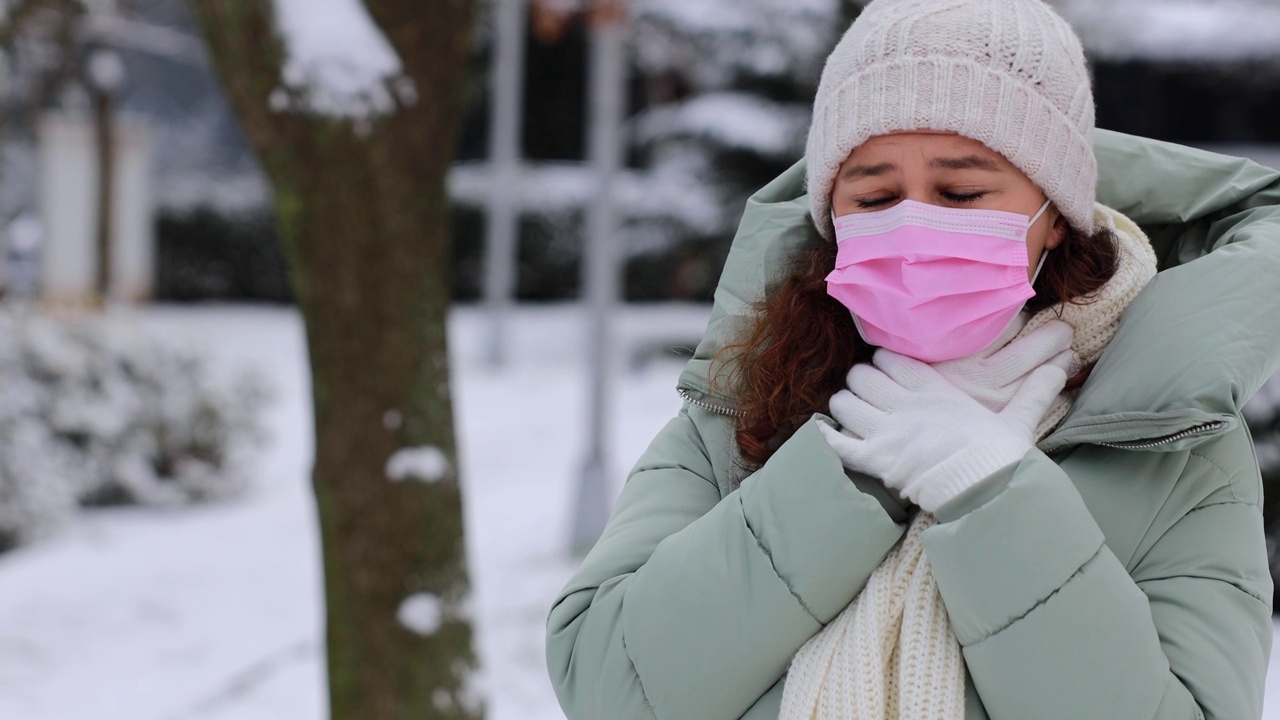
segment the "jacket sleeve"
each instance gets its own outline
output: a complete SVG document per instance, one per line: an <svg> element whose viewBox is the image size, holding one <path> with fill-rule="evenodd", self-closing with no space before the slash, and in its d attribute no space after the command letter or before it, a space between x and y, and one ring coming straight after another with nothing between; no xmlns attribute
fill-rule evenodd
<svg viewBox="0 0 1280 720"><path fill-rule="evenodd" d="M1256 471L1243 472L1250 477L1226 477L1212 457L1192 451L1170 494L1196 493L1197 501L1166 522L1156 522L1127 568L1112 552L1085 502L1062 468L1034 449L1025 459L985 482L988 498L969 499L970 508L949 505L940 511L941 523L926 532L926 549L974 684L991 719L1107 717L1141 719L1200 718L1230 720L1260 717L1271 639L1270 590ZM1166 464L1177 454L1160 454ZM1129 481L1108 476L1106 482Z"/></svg>
<svg viewBox="0 0 1280 720"><path fill-rule="evenodd" d="M548 619L547 662L555 690L569 720L688 719L710 720L738 718L783 675L795 651L848 604L904 530L877 498L858 489L816 428L817 415L797 431L762 467L721 500L699 427L699 418L711 422L706 412L687 406L657 436L630 475L600 540L554 603Z"/></svg>

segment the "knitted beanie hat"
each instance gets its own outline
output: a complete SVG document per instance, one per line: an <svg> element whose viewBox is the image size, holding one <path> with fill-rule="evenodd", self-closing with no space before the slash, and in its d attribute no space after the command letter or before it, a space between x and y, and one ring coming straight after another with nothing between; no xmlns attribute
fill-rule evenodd
<svg viewBox="0 0 1280 720"><path fill-rule="evenodd" d="M1041 0L874 0L856 19L827 59L819 84L806 148L808 192L813 220L823 237L834 239L830 213L830 198L836 173L851 151L871 137L898 131L927 130L951 131L980 142L1003 155L1041 189L1077 231L1092 232L1097 169L1093 148L1094 105L1089 75L1080 41L1068 23Z"/></svg>

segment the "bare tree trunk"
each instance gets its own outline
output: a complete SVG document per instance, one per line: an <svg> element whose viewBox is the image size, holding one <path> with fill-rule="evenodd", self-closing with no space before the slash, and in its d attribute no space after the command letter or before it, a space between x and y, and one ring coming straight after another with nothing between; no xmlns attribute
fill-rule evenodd
<svg viewBox="0 0 1280 720"><path fill-rule="evenodd" d="M472 0L365 0L371 15L399 54L413 91L396 93L399 105L389 114L358 122L270 109L268 99L281 83L282 46L273 28L271 3L260 0L195 0L217 65L248 138L263 162L273 185L279 226L290 262L292 282L306 322L312 376L317 454L313 477L323 540L331 717L335 720L406 720L410 718L477 718L482 714L467 685L475 666L466 600L468 588L447 359L445 319L449 301L448 210L445 180L455 142L474 12ZM418 460L398 469L392 458ZM431 466L443 458L441 477Z"/></svg>

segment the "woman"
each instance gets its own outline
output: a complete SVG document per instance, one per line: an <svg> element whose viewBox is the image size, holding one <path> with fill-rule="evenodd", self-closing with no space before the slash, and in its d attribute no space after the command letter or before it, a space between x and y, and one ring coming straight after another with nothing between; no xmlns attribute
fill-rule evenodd
<svg viewBox="0 0 1280 720"><path fill-rule="evenodd" d="M1250 163L1092 129L1093 107L1083 55L1071 29L1039 0L875 0L827 59L804 160L751 199L722 277L707 334L679 381L686 403L633 469L603 536L550 610L547 661L558 696L570 718L1258 718L1272 632L1258 471L1239 408L1280 362L1280 175Z"/></svg>

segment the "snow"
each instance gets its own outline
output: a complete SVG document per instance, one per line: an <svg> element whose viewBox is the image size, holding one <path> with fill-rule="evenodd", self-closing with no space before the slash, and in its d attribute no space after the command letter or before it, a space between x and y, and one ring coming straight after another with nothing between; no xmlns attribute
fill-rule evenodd
<svg viewBox="0 0 1280 720"><path fill-rule="evenodd" d="M160 307L147 308L140 319L148 333L189 348L204 348L229 371L251 361L273 380L278 401L268 409L267 423L276 444L258 465L257 481L244 497L201 506L158 510L135 508L89 511L54 537L0 556L0 717L28 720L320 720L326 716L321 569L309 475L313 446L304 335L296 312L276 307ZM467 614L474 618L489 720L563 720L546 674L543 646L545 616L551 601L580 561L565 555L572 495L585 448L585 310L575 305L516 309L509 325L512 365L496 370L483 363L487 326L475 307L454 311L450 331L472 597ZM619 355L627 360L618 374L611 432L615 494L626 470L680 405L673 386L684 361L667 348L695 344L710 308L678 306L629 307L618 322ZM404 614L428 627L434 602L409 594ZM1280 719L1280 668L1278 661L1267 680L1271 698L1265 717Z"/></svg>
<svg viewBox="0 0 1280 720"><path fill-rule="evenodd" d="M0 717L30 720L276 720L318 720L325 715L320 553L309 476L313 445L304 334L294 311L274 308L157 307L142 314L147 331L188 348L205 348L230 370L252 361L273 381L276 399L265 419L276 444L257 469L258 483L242 498L191 508L166 510L114 509L88 512L57 536L0 556ZM546 677L543 655L544 619L553 597L579 562L564 555L571 498L584 448L582 434L565 431L584 422L587 408L581 358L587 316L578 308L516 311L509 332L516 363L502 372L482 364L487 329L477 311L465 307L454 315L451 330L472 591L470 615L475 617L490 720L544 720L562 717ZM671 353L635 350L619 383L614 441L617 480L680 404L672 386L682 363ZM708 314L703 307L652 308L629 314L621 329L629 347L648 348L661 341L687 345L697 340Z"/></svg>
<svg viewBox="0 0 1280 720"><path fill-rule="evenodd" d="M836 40L836 34L845 28L838 27L839 5L835 0L799 0L791 3L774 0L637 0L633 7L635 15L632 38L636 63L647 73L673 72L686 78L696 92L720 90L746 77L809 81L816 83L821 65Z"/></svg>
<svg viewBox="0 0 1280 720"><path fill-rule="evenodd" d="M190 347L211 346L230 372L251 359L274 381L280 403L268 409L266 421L277 444L257 468L261 481L244 497L215 504L162 511L128 508L88 512L58 537L0 556L0 618L0 718L73 718L162 720L191 717L235 718L321 717L323 674L317 663L320 583L313 509L305 493L311 446L305 388L307 373L301 327L287 314L251 310L213 317L162 311L146 314L146 329ZM252 698L252 711L244 711L239 698Z"/></svg>
<svg viewBox="0 0 1280 720"><path fill-rule="evenodd" d="M761 76L790 73L807 74L835 42L831 33L845 30L838 26L838 3L828 0L780 3L775 0L707 0L699 3L682 0L636 0L637 54L642 67L655 70L676 69L689 74L701 89L722 85L734 72L746 70ZM1211 60L1239 60L1280 57L1280 4L1269 0L1052 0L1051 4L1071 22L1092 54L1115 59L1140 58L1188 61Z"/></svg>
<svg viewBox="0 0 1280 720"><path fill-rule="evenodd" d="M778 104L751 93L730 91L706 93L677 104L659 105L650 108L637 122L638 138L643 141L676 136L704 137L728 149L744 149L777 159L797 157L803 153L803 144L810 117L808 108L794 104Z"/></svg>
<svg viewBox="0 0 1280 720"><path fill-rule="evenodd" d="M397 100L409 104L416 101L416 89L406 85L400 58L370 16L361 0L275 0L275 15L277 28L285 44L286 58L282 81L289 93L282 97L273 92L271 99L273 108L289 108L331 116L359 118L390 113Z"/></svg>
<svg viewBox="0 0 1280 720"><path fill-rule="evenodd" d="M449 461L439 448L431 446L400 449L386 463L386 475L392 482L400 482L406 480L415 480L426 483L434 483L444 478L449 471Z"/></svg>
<svg viewBox="0 0 1280 720"><path fill-rule="evenodd" d="M1269 58L1280 59L1280 6L1272 0L1114 0L1107 2L1092 0L1057 0L1054 7L1073 24L1086 47L1095 55L1116 59L1139 58L1186 61L1214 60L1225 61Z"/></svg>
<svg viewBox="0 0 1280 720"><path fill-rule="evenodd" d="M516 178L507 192L514 193L514 203L523 210L547 214L577 211L587 206L598 190L595 170L585 163L561 162L522 163L518 166ZM480 208L486 207L489 195L498 181L487 162L465 162L453 165L449 174L450 195L454 201L465 206ZM639 182L636 173L624 170L618 179L619 195L638 195L641 190L632 188Z"/></svg>
<svg viewBox="0 0 1280 720"><path fill-rule="evenodd" d="M402 626L421 636L429 636L433 634L440 628L443 617L443 605L441 599L436 595L423 592L412 595L404 599L397 610L397 619Z"/></svg>
<svg viewBox="0 0 1280 720"><path fill-rule="evenodd" d="M163 210L179 214L200 209L211 209L228 216L242 216L268 208L271 190L263 176L248 172L222 174L212 183L207 177L196 174L173 174L157 189L157 206Z"/></svg>
<svg viewBox="0 0 1280 720"><path fill-rule="evenodd" d="M126 309L116 307L97 317L53 317L37 308L10 301L0 308L0 540L4 545L43 535L78 505L129 504L168 505L233 494L244 483L238 462L260 444L254 418L266 395L247 376L233 381L239 390L207 370L193 357L170 351L137 332Z"/></svg>
<svg viewBox="0 0 1280 720"><path fill-rule="evenodd" d="M662 167L657 163L652 171L623 170L614 185L617 210L625 221L665 218L677 220L687 226L707 232L717 230L723 222L724 202L708 183L697 181L686 164ZM542 217L561 217L583 212L596 198L599 187L596 171L589 164L577 162L529 162L518 165L516 179L507 191L515 194L513 201L522 212ZM453 165L449 175L450 198L460 206L484 209L497 180L486 162L466 162ZM644 249L630 246L631 250Z"/></svg>
<svg viewBox="0 0 1280 720"><path fill-rule="evenodd" d="M673 26L689 32L708 33L739 33L759 30L761 14L771 14L786 18L806 15L833 16L837 10L837 0L792 0L783 4L772 0L705 0L701 2L688 2L684 0L637 0L635 7L636 15L662 18Z"/></svg>

